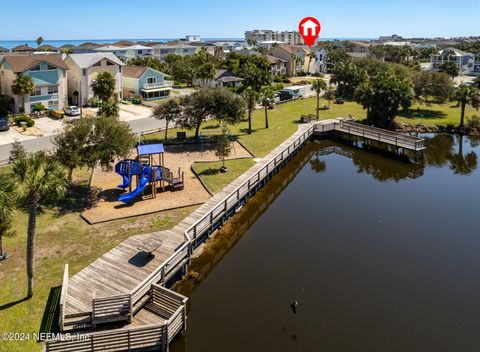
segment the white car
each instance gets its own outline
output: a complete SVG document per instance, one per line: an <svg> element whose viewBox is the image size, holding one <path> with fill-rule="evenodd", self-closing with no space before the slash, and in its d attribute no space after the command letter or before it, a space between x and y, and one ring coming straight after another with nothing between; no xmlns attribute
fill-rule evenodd
<svg viewBox="0 0 480 352"><path fill-rule="evenodd" d="M74 116L79 116L81 112L80 113L80 108L76 106L70 106L66 108L64 110L67 115Z"/></svg>

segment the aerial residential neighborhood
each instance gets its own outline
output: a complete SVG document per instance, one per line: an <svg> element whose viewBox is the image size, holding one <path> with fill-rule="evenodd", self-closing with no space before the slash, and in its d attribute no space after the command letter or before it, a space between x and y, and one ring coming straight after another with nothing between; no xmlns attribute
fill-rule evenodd
<svg viewBox="0 0 480 352"><path fill-rule="evenodd" d="M2 3L0 51L0 352L147 352L327 351L331 352L440 351L480 351L478 328L480 321L480 242L478 221L480 132L480 35L477 24L480 2L467 0L461 4L440 0L314 2L303 0L289 5L272 0L233 2L186 0L137 4L125 1L40 2Z"/></svg>

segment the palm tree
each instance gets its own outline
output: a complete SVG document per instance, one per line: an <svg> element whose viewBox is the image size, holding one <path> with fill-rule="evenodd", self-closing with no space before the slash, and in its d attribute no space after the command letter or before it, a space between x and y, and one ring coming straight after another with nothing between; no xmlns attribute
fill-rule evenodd
<svg viewBox="0 0 480 352"><path fill-rule="evenodd" d="M317 103L316 112L317 120L319 120L319 107L320 95L322 91L327 89L327 83L321 78L317 79L312 83L312 88L315 90L317 99Z"/></svg>
<svg viewBox="0 0 480 352"><path fill-rule="evenodd" d="M455 99L461 107L461 111L460 128L463 128L464 125L465 111L467 105L470 105L477 110L480 106L480 95L479 90L475 87L462 84L457 87L455 94Z"/></svg>
<svg viewBox="0 0 480 352"><path fill-rule="evenodd" d="M30 76L26 75L19 74L16 79L13 83L11 87L13 93L21 97L21 101L22 101L21 105L23 112L24 110L24 97L35 89L35 85L32 78Z"/></svg>
<svg viewBox="0 0 480 352"><path fill-rule="evenodd" d="M264 108L265 116L265 128L268 129L269 127L268 113L268 109L273 103L274 95L274 91L272 87L270 86L266 86L262 88L260 98L262 107Z"/></svg>
<svg viewBox="0 0 480 352"><path fill-rule="evenodd" d="M39 36L36 40L37 46L40 46L44 41L43 37L41 36Z"/></svg>
<svg viewBox="0 0 480 352"><path fill-rule="evenodd" d="M259 93L250 87L247 87L244 92L243 94L245 100L247 104L248 114L248 134L252 134L252 113L254 109L259 98Z"/></svg>
<svg viewBox="0 0 480 352"><path fill-rule="evenodd" d="M96 80L91 83L91 87L94 93L100 100L104 101L108 101L113 95L115 91L116 85L116 81L114 77L108 72L103 72L97 75Z"/></svg>
<svg viewBox="0 0 480 352"><path fill-rule="evenodd" d="M3 237L14 235L15 231L11 231L12 224L13 220L13 214L16 206L17 196L17 185L14 181L10 175L5 172L0 172L0 259L4 259L3 246L2 241Z"/></svg>
<svg viewBox="0 0 480 352"><path fill-rule="evenodd" d="M34 254L36 223L37 210L44 201L56 201L63 197L67 187L64 170L60 163L54 159L48 158L45 154L41 153L28 153L23 157L14 161L12 165L12 178L19 184L19 196L21 204L25 207L28 212L27 244L26 255L27 276L28 282L27 297L33 297Z"/></svg>
<svg viewBox="0 0 480 352"><path fill-rule="evenodd" d="M153 117L161 120L164 119L166 124L165 129L165 140L167 140L168 134L168 128L170 123L173 122L176 126L178 121L179 121L182 115L182 108L177 100L171 99L164 104L160 104L155 107L153 111Z"/></svg>

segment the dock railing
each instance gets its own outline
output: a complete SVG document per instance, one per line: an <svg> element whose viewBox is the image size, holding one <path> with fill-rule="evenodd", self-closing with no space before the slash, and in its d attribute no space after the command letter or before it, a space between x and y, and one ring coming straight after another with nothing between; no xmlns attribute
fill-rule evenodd
<svg viewBox="0 0 480 352"><path fill-rule="evenodd" d="M69 277L69 265L65 264L61 291L59 303L59 321L60 331L63 331L64 324L65 318L65 307L68 289Z"/></svg>
<svg viewBox="0 0 480 352"><path fill-rule="evenodd" d="M424 139L399 133L371 126L364 125L351 121L341 121L335 124L335 130L370 139L413 150L419 151L424 149Z"/></svg>
<svg viewBox="0 0 480 352"><path fill-rule="evenodd" d="M185 231L186 237L193 242L207 231L212 230L216 222L222 217L229 213L241 200L247 194L272 172L273 172L278 165L289 156L302 144L309 138L313 132L313 126L310 126L309 128L280 152L270 159L262 168L236 188L228 195L218 202L218 205L206 213Z"/></svg>
<svg viewBox="0 0 480 352"><path fill-rule="evenodd" d="M162 351L166 351L168 347L168 326L164 324L153 325L128 329L118 329L99 332L89 334L69 335L69 337L63 340L51 340L45 342L45 352L76 352L80 351L85 352L110 351L134 351L148 348Z"/></svg>

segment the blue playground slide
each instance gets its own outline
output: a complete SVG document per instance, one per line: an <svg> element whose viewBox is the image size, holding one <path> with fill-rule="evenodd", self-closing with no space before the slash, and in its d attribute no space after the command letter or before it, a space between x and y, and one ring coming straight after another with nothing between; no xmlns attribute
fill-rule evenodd
<svg viewBox="0 0 480 352"><path fill-rule="evenodd" d="M137 162L133 160L122 160L115 165L115 172L120 175L122 176L123 181L124 182L116 187L124 189L128 187L129 187L131 181L131 177L135 175L140 175L140 164ZM130 170L130 180L128 176Z"/></svg>
<svg viewBox="0 0 480 352"><path fill-rule="evenodd" d="M152 175L152 169L148 166L144 165L142 169L142 172L141 177L137 185L137 188L131 192L120 195L119 199L117 200L124 202L124 203L128 203L130 202L140 194L145 188L150 183Z"/></svg>

